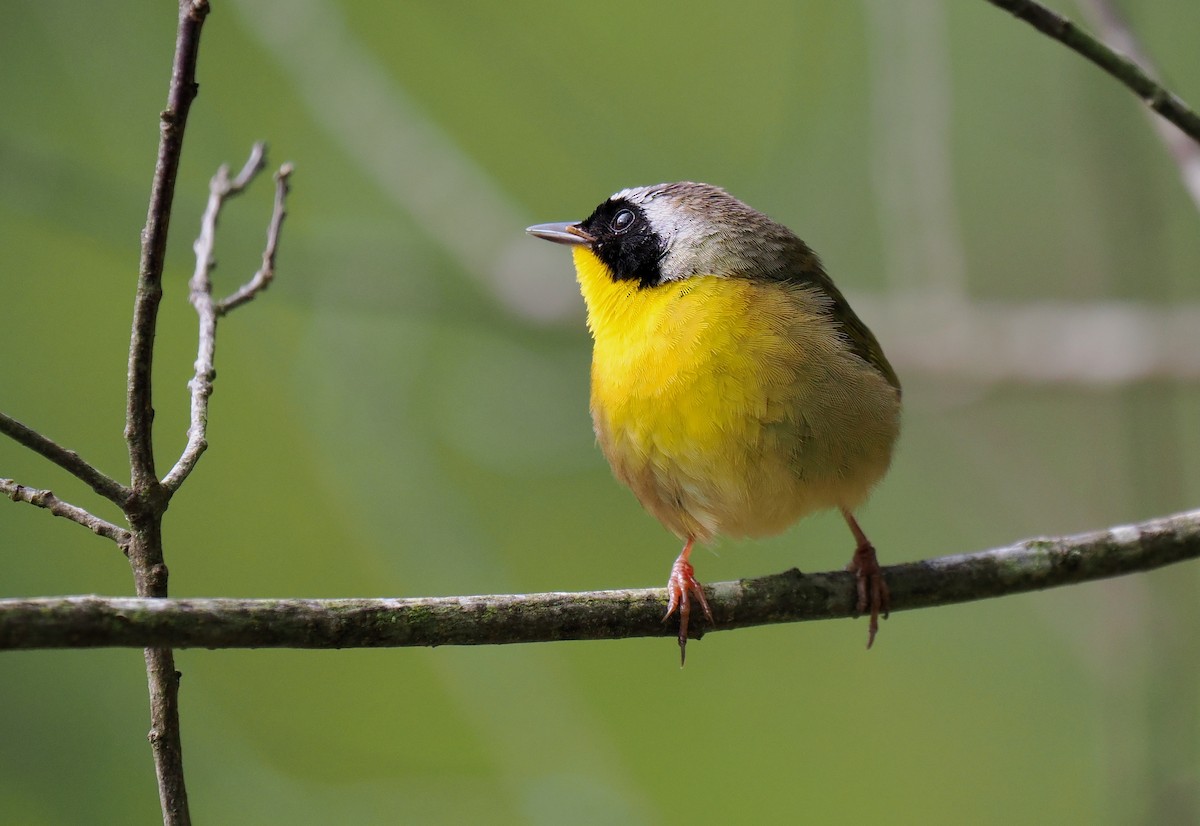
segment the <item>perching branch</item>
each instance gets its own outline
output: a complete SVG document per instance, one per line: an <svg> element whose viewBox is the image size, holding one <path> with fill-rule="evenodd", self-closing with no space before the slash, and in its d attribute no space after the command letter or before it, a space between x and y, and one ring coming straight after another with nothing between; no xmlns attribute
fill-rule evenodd
<svg viewBox="0 0 1200 826"><path fill-rule="evenodd" d="M191 414L187 445L176 464L161 482L169 497L175 492L192 471L207 447L208 406L215 377L216 324L219 318L251 300L269 285L274 276L275 259L282 222L286 214L285 204L292 167L287 163L275 174L276 193L261 267L249 281L224 300L214 300L211 273L215 265L215 233L221 211L226 201L242 192L265 166L265 144L255 143L247 161L238 175L230 180L228 166L222 166L210 182L210 196L202 219L200 234L195 243L196 267L190 283L190 300L199 318L198 352L195 364L195 375L188 385L191 395Z"/></svg>
<svg viewBox="0 0 1200 826"><path fill-rule="evenodd" d="M0 649L23 649L164 646L175 648L331 648L502 644L565 640L614 639L678 634L661 620L666 598L663 588L598 592L403 599L204 599L160 600L94 597L0 600ZM1200 509L1135 525L1055 539L1032 539L999 549L886 567L893 612L979 600L1140 572L1200 557ZM856 596L853 575L840 571L805 575L794 569L772 576L706 585L716 621L715 629L698 622L694 635L751 626L852 617Z"/></svg>
<svg viewBox="0 0 1200 826"><path fill-rule="evenodd" d="M62 447L52 440L7 415L0 413L0 432L9 436L17 442L41 455L87 484L97 493L120 506L124 504L130 493L128 489L87 462L75 452Z"/></svg>
<svg viewBox="0 0 1200 826"><path fill-rule="evenodd" d="M1195 141L1200 142L1200 116L1178 97L1155 81L1132 61L1124 57L1065 18L1032 0L987 0L992 4L1011 13L1046 35L1062 43L1098 66L1130 89L1154 111L1178 127Z"/></svg>
<svg viewBox="0 0 1200 826"><path fill-rule="evenodd" d="M97 534L112 540L122 547L130 540L129 532L98 517L79 507L59 499L52 491L28 487L17 483L13 479L0 478L0 492L15 502L25 502L45 509L55 516L62 517L79 524Z"/></svg>

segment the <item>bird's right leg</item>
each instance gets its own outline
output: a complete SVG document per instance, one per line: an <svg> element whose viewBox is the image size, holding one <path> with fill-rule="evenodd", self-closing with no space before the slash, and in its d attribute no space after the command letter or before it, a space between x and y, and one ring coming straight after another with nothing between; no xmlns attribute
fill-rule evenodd
<svg viewBox="0 0 1200 826"><path fill-rule="evenodd" d="M681 667L684 663L686 658L686 649L692 596L698 601L705 615L710 623L715 623L702 586L694 577L694 569L688 560L694 543L694 538L688 538L680 555L673 564L667 586L669 601L666 613L663 618L664 623L678 610L680 615L679 642L681 653Z"/></svg>
<svg viewBox="0 0 1200 826"><path fill-rule="evenodd" d="M851 561L847 566L847 570L855 574L858 599L856 608L857 614L870 613L867 649L871 648L878 630L878 620L881 613L886 620L890 605L890 594L882 573L874 547L864 534L854 517L848 510L842 509L842 513L856 540L857 546Z"/></svg>

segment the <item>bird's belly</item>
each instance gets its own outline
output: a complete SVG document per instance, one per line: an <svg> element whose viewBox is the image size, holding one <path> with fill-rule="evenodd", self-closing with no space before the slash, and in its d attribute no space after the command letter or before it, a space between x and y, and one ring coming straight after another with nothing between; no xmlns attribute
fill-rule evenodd
<svg viewBox="0 0 1200 826"><path fill-rule="evenodd" d="M677 536L707 540L716 535L766 535L779 532L808 511L819 508L818 500L824 499L816 489L798 490L791 470L775 458L750 448L759 439L746 424L739 428L743 433L679 427L667 431L646 429L644 423L624 422L619 414L604 423L597 422L597 430L608 433L601 440L615 475L633 491L643 506Z"/></svg>
<svg viewBox="0 0 1200 826"><path fill-rule="evenodd" d="M737 317L696 333L675 314L667 335L647 336L611 348L597 340L592 373L592 413L598 439L617 477L631 488L643 506L677 536L707 540L716 535L757 536L778 533L805 514L830 507L856 508L886 471L899 425L899 396L879 372L868 369L843 347L825 345L838 339L819 318L779 335L759 329L752 338Z"/></svg>
<svg viewBox="0 0 1200 826"><path fill-rule="evenodd" d="M887 468L887 456L846 469L851 472L821 472L820 466L830 463L813 457L806 463L815 469L806 473L803 446L796 443L795 429L786 423L764 421L752 415L726 416L700 401L706 394L702 391L648 404L631 403L594 411L597 434L615 475L631 488L643 506L677 536L707 540L718 534L729 536L763 536L780 532L807 513L836 506L855 507Z"/></svg>

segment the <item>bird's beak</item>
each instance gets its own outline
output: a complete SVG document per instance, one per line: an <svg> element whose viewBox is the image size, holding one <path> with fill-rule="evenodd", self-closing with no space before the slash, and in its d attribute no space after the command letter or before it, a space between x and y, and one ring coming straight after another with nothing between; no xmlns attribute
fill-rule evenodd
<svg viewBox="0 0 1200 826"><path fill-rule="evenodd" d="M535 225L527 228L526 232L535 237L561 244L591 246L596 239L579 228L578 222L561 222Z"/></svg>

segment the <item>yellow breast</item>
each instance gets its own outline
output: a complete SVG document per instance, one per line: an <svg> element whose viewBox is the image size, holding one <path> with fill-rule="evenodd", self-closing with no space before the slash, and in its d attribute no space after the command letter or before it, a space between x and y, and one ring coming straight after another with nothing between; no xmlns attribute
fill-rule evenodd
<svg viewBox="0 0 1200 826"><path fill-rule="evenodd" d="M883 376L849 351L817 294L805 287L704 275L641 290L633 282L617 282L589 249L575 247L575 262L594 341L591 408L598 439L617 477L630 486L643 505L677 535L705 540L716 534L759 535L778 532L805 513L822 507L857 507L885 470L898 429L899 398Z"/></svg>

